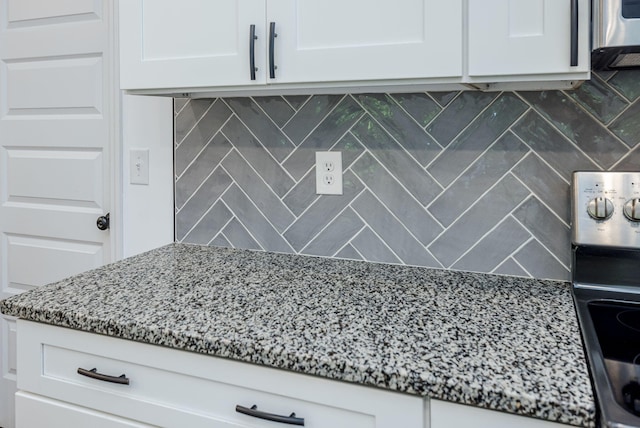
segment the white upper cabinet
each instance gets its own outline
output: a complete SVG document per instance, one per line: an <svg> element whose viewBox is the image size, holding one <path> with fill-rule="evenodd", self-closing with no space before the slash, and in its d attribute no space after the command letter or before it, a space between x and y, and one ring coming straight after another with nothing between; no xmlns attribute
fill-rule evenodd
<svg viewBox="0 0 640 428"><path fill-rule="evenodd" d="M368 0L273 0L267 2L267 22L274 22L277 36L274 41L276 70L274 82L328 82L361 80L412 79L462 76L462 5L460 0L401 0L372 2Z"/></svg>
<svg viewBox="0 0 640 428"><path fill-rule="evenodd" d="M244 85L265 83L265 73L257 73L255 82L250 79L249 61L250 47L250 29L253 24L262 37L255 41L255 53L257 62L264 63L266 42L265 37L265 0L126 0L119 2L120 28L121 88L128 89L178 88L216 86Z"/></svg>
<svg viewBox="0 0 640 428"><path fill-rule="evenodd" d="M277 83L344 82L401 79L425 79L437 77L460 77L462 73L462 0L398 0L373 4L368 0L206 0L128 0L120 2L121 87L125 89L194 88L260 85ZM255 31L255 38L251 38L252 27Z"/></svg>
<svg viewBox="0 0 640 428"><path fill-rule="evenodd" d="M478 76L535 75L554 73L576 73L589 71L589 0L468 0L469 32L468 73L470 77ZM572 9L578 13L572 15ZM572 44L574 52L572 60Z"/></svg>
<svg viewBox="0 0 640 428"><path fill-rule="evenodd" d="M481 89L500 89L499 84L526 82L528 89L551 88L566 89L578 81L589 79L589 0L398 0L390 1L348 0L122 0L120 4L121 87L138 93L159 94L192 93L203 96L315 93L335 91L450 90L474 87Z"/></svg>

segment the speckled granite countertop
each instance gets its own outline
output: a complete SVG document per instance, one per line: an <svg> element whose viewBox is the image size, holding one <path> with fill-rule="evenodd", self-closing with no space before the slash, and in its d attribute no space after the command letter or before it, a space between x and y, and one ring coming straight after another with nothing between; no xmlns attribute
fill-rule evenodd
<svg viewBox="0 0 640 428"><path fill-rule="evenodd" d="M0 310L7 315L96 333L224 357L326 377L587 427L595 426L595 407L568 283L419 268L177 244L173 244L1 301Z"/></svg>

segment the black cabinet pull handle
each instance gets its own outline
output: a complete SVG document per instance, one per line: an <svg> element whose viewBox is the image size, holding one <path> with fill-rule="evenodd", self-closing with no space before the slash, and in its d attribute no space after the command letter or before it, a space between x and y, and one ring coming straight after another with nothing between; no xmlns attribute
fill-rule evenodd
<svg viewBox="0 0 640 428"><path fill-rule="evenodd" d="M115 376L111 376L99 373L96 368L90 369L92 370L87 370L82 368L78 368L77 371L78 374L102 381L114 383L118 384L129 385L130 381L125 374L123 374L117 377Z"/></svg>
<svg viewBox="0 0 640 428"><path fill-rule="evenodd" d="M243 407L245 406L236 405L236 412L238 412L250 416L270 421L299 426L304 426L304 418L300 418L296 417L295 413L291 413L291 415L287 416L278 415L265 412L257 410L257 405L253 405L251 408Z"/></svg>
<svg viewBox="0 0 640 428"><path fill-rule="evenodd" d="M250 74L251 80L256 80L256 73L257 69L255 66L255 40L259 39L255 34L255 25L250 25L250 43L249 47L250 63Z"/></svg>
<svg viewBox="0 0 640 428"><path fill-rule="evenodd" d="M275 38L277 37L277 33L275 31L275 22L270 22L269 43L269 60L270 78L273 79L275 78L275 69L277 68L275 65Z"/></svg>
<svg viewBox="0 0 640 428"><path fill-rule="evenodd" d="M570 66L578 66L578 0L571 0L571 41Z"/></svg>

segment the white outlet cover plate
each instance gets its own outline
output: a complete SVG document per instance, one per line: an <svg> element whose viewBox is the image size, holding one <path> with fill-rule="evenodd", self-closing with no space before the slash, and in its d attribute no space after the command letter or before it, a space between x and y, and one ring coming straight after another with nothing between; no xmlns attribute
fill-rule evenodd
<svg viewBox="0 0 640 428"><path fill-rule="evenodd" d="M343 195L342 154L343 153L337 151L335 152L316 152L316 194L333 195ZM332 184L326 184L325 175L328 174L332 175L333 180ZM325 167L327 162L333 163L333 171L328 171Z"/></svg>

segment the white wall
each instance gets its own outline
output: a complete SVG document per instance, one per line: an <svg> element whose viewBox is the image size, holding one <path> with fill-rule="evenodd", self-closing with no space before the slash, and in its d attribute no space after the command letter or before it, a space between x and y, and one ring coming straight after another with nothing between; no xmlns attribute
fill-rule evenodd
<svg viewBox="0 0 640 428"><path fill-rule="evenodd" d="M123 136L122 161L123 175L122 179L123 211L122 238L123 248L122 257L127 257L174 242L173 189L173 99L168 97L156 97L123 95L122 114L122 130ZM130 184L129 157L131 149L149 149L149 185Z"/></svg>

